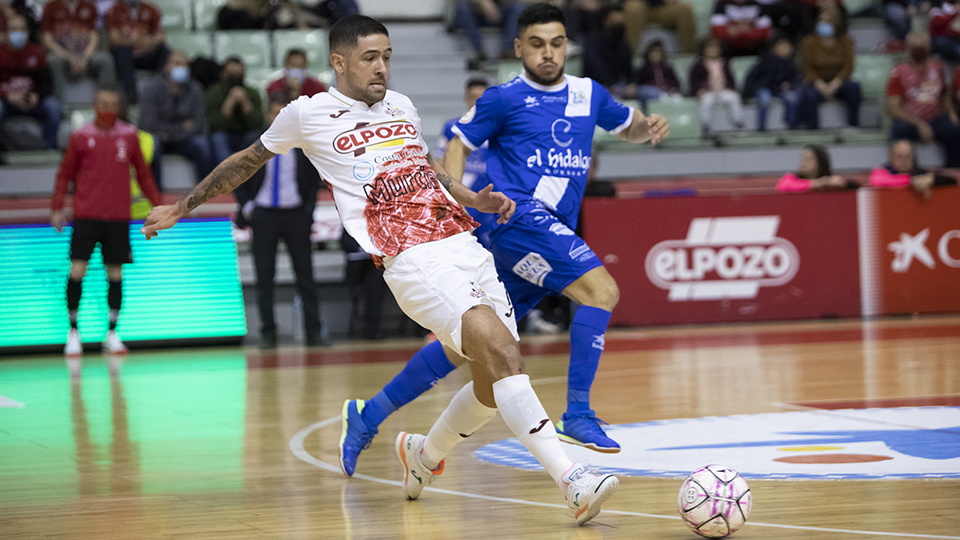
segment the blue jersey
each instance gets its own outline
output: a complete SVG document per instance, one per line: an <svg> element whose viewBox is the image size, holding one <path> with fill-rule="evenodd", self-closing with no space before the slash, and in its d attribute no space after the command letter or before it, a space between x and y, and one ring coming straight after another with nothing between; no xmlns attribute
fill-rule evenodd
<svg viewBox="0 0 960 540"><path fill-rule="evenodd" d="M470 153L466 161L464 173L461 181L466 187L470 188L474 191L479 191L485 187L490 183L486 173L486 157L488 145L485 141L480 147ZM458 119L451 119L445 123L442 135L438 139L437 143L435 147L440 155L444 152L449 141L457 136L453 131L453 126L457 123Z"/></svg>
<svg viewBox="0 0 960 540"><path fill-rule="evenodd" d="M474 107L451 128L471 150L476 150L485 142L489 143L486 162L487 174L496 188L517 202L519 212L530 206L523 203L537 200L552 211L571 228L575 228L590 167L593 135L596 125L615 134L629 126L633 118L633 109L616 102L607 90L593 80L565 75L563 84L545 88L522 75L508 83L487 89Z"/></svg>

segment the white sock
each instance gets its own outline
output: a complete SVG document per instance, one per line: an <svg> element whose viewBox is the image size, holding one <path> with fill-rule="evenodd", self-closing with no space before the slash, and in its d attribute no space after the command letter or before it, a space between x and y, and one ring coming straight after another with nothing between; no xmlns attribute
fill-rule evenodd
<svg viewBox="0 0 960 540"><path fill-rule="evenodd" d="M566 455L557 436L555 429L530 383L528 375L522 374L504 378L493 384L494 397L501 415L509 428L545 469L556 483L573 463Z"/></svg>
<svg viewBox="0 0 960 540"><path fill-rule="evenodd" d="M443 458L451 451L454 446L474 433L489 421L496 413L498 409L485 406L475 397L473 380L464 386L454 397L451 402L430 430L424 441L421 457L422 464L430 469L435 469Z"/></svg>

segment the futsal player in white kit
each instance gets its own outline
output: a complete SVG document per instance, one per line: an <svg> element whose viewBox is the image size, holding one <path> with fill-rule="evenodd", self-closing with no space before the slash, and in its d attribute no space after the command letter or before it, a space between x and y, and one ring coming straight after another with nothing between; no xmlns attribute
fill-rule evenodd
<svg viewBox="0 0 960 540"><path fill-rule="evenodd" d="M159 206L150 213L142 230L148 240L215 195L231 192L274 156L300 147L332 190L344 227L384 270L385 279L406 314L435 333L442 343L470 361L473 380L458 392L431 431L431 452L423 452L424 435L400 433L396 442L397 454L404 466L403 489L407 498L416 499L424 487L443 472L443 456L466 434L473 434L499 411L506 424L557 483L580 525L598 514L602 503L616 491L619 483L615 476L593 474L566 456L551 422L530 384L520 352L512 306L494 267L492 256L469 233L476 225L462 206L499 214L499 220L506 223L515 209L514 201L488 187L477 194L453 179L428 153L416 109L407 97L386 89L392 52L386 27L370 17L355 15L341 19L330 30L331 63L336 71L336 89L289 103L257 142L227 159L174 206Z"/></svg>

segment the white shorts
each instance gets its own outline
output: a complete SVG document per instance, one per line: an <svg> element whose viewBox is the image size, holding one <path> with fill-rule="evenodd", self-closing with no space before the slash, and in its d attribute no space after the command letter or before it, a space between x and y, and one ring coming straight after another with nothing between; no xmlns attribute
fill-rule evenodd
<svg viewBox="0 0 960 540"><path fill-rule="evenodd" d="M471 233L465 232L441 240L419 244L402 252L398 255L384 260L384 278L396 298L401 309L414 321L435 333L440 342L465 357L462 348L462 316L468 309L481 304L491 307L514 337L519 342L513 308L504 286L497 275L492 254L483 248Z"/></svg>

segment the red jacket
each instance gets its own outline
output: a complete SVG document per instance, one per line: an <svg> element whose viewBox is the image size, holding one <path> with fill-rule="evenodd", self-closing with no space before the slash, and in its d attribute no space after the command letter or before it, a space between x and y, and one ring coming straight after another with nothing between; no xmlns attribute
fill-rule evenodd
<svg viewBox="0 0 960 540"><path fill-rule="evenodd" d="M142 155L135 127L119 120L111 130L104 130L91 123L84 126L72 134L68 147L58 173L51 205L53 212L62 210L69 183L75 182L73 204L74 218L114 221L129 221L131 208L130 181L130 165L136 168L138 182L144 194L155 206L161 204L161 196L154 182L151 172Z"/></svg>
<svg viewBox="0 0 960 540"><path fill-rule="evenodd" d="M310 77L306 77L301 88L301 95L311 97L315 94L325 92L326 88L324 84L317 79ZM268 96L281 92L287 92L286 77L282 77L269 83L267 89Z"/></svg>
<svg viewBox="0 0 960 540"><path fill-rule="evenodd" d="M945 3L940 7L932 8L929 13L930 20L929 25L929 32L932 37L948 37L956 40L960 40L960 34L951 27L951 23L957 18L958 14L957 10L950 3Z"/></svg>

